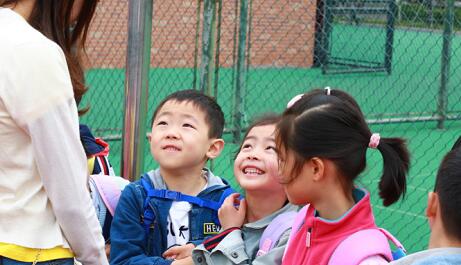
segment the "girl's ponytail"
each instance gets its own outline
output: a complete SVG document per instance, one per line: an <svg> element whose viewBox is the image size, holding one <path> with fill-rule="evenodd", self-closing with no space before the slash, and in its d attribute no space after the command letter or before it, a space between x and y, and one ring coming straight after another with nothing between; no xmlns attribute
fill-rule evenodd
<svg viewBox="0 0 461 265"><path fill-rule="evenodd" d="M328 89L316 89L294 99L287 110L283 113L282 121L278 123L276 141L279 152L292 151L294 161L287 176L294 176L289 181L298 175L306 160L314 157L318 157L331 160L335 165L340 177L345 192L350 192L355 180L366 167L366 157L367 147L379 150L383 157L383 173L379 185L379 194L385 206L389 206L398 200L406 191L406 178L409 168L409 154L404 140L400 138L382 138L377 134L372 134L366 122L365 118L356 101L344 91ZM283 160L284 154L279 154L279 159Z"/></svg>
<svg viewBox="0 0 461 265"><path fill-rule="evenodd" d="M398 200L402 194L404 197L406 190L406 176L409 169L410 159L408 150L404 139L398 138L381 138L376 148L381 152L383 159L383 173L379 185L379 194L383 201L383 206L389 206Z"/></svg>

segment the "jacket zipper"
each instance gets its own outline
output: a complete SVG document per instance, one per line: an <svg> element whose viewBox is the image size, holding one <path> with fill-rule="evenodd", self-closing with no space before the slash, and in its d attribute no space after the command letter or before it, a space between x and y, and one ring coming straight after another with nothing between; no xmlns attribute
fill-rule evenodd
<svg viewBox="0 0 461 265"><path fill-rule="evenodd" d="M313 227L309 227L307 228L306 237L306 253L304 257L302 265L303 264L308 264L309 258L311 252L310 249L312 246L312 233Z"/></svg>
<svg viewBox="0 0 461 265"><path fill-rule="evenodd" d="M306 247L309 248L310 248L311 244L311 232L312 228L310 226L307 230L306 237Z"/></svg>

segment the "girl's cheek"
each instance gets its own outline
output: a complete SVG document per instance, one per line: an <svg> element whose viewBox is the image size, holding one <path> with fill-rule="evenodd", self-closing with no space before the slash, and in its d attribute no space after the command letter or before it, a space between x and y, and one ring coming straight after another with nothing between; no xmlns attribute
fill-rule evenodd
<svg viewBox="0 0 461 265"><path fill-rule="evenodd" d="M275 160L268 161L266 165L266 169L269 175L270 176L274 178L276 182L282 182L283 180L283 176L277 160L273 159Z"/></svg>

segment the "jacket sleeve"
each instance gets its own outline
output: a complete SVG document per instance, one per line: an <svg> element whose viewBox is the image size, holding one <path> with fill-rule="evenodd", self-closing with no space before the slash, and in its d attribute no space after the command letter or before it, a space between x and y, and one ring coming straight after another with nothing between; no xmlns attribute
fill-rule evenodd
<svg viewBox="0 0 461 265"><path fill-rule="evenodd" d="M168 265L173 262L157 256L155 257L147 256L146 232L141 222L141 215L143 212L143 197L140 190L132 183L127 186L122 193L115 213L111 228L111 254L110 265Z"/></svg>
<svg viewBox="0 0 461 265"><path fill-rule="evenodd" d="M280 238L276 246L267 253L252 260L251 259L252 253L248 253L246 252L241 230L234 230L223 238L213 250L208 251L203 244L195 248L192 255L193 256L194 264L199 265L203 265L207 264L210 265L214 264L219 265L229 265L233 264L244 265L250 264L257 265L270 265L272 264L277 265L281 264L283 255L288 239L290 232L290 230L285 231Z"/></svg>

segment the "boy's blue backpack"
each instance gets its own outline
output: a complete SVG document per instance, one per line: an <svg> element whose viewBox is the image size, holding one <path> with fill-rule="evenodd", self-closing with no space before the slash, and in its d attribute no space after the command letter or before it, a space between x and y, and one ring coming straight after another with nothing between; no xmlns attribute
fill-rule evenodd
<svg viewBox="0 0 461 265"><path fill-rule="evenodd" d="M227 187L223 192L220 197L219 201L215 201L204 199L194 196L186 195L179 192L169 190L165 189L155 189L149 181L148 182L149 176L146 174L144 174L141 179L142 185L147 196L146 197L143 205L144 211L142 221L144 227L147 235L151 227L155 220L155 214L149 206L149 202L151 198L159 198L166 199L174 201L185 201L200 207L212 209L216 212L214 220L216 224L220 224L217 214L219 208L220 208L226 197L235 192L231 187Z"/></svg>
<svg viewBox="0 0 461 265"><path fill-rule="evenodd" d="M346 238L338 245L330 258L329 265L344 264L359 264L361 260L374 255L381 255L390 261L399 259L405 256L406 251L402 244L392 235L387 230L380 228L375 228L357 231ZM290 239L302 226L307 211L308 205L301 209L298 213L294 212L289 212L278 215L265 229L261 238L257 257L265 254L275 247L283 234L291 227ZM396 247L395 251L390 252L388 242L391 241ZM356 248L357 244L364 247ZM372 242L369 244L363 244L363 242ZM290 240L286 247L289 248Z"/></svg>

